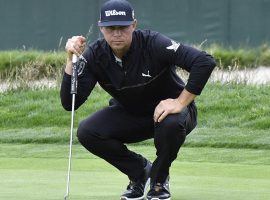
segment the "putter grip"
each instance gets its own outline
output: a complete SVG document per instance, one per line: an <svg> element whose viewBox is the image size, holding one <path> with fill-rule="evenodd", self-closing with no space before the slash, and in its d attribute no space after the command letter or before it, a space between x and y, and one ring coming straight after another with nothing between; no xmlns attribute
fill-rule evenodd
<svg viewBox="0 0 270 200"><path fill-rule="evenodd" d="M72 68L71 83L71 94L77 94L77 76L78 78L77 69L77 62L78 58L77 56L73 54L72 61Z"/></svg>

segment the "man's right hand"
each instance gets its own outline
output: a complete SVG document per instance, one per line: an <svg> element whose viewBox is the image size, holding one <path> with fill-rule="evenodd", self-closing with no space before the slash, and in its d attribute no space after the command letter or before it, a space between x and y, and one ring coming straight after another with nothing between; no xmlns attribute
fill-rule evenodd
<svg viewBox="0 0 270 200"><path fill-rule="evenodd" d="M83 52L85 49L86 44L86 40L85 37L81 36L73 36L73 37L68 39L66 44L65 49L68 55L67 58L67 62L65 70L66 73L70 75L72 74L72 55L74 54L78 56L80 56Z"/></svg>

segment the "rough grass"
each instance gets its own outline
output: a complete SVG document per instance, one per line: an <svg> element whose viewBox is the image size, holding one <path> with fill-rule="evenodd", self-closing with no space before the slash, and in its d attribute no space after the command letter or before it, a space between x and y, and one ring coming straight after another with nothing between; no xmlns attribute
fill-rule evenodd
<svg viewBox="0 0 270 200"><path fill-rule="evenodd" d="M48 52L32 50L27 51L17 50L13 50L11 51L0 51L0 78L5 79L20 79L34 80L46 77L53 77L61 71L65 63L65 52Z"/></svg>
<svg viewBox="0 0 270 200"><path fill-rule="evenodd" d="M244 47L238 48L226 47L215 44L213 44L209 47L205 48L206 51L213 55L217 62L218 67L222 68L223 69L233 69L250 68L260 66L270 66L270 48L268 44L264 44L257 48Z"/></svg>
<svg viewBox="0 0 270 200"><path fill-rule="evenodd" d="M266 130L270 129L269 116L270 109L269 104L270 86L256 86L231 84L227 85L217 84L207 84L207 85L201 96L198 97L196 101L199 109L199 117L200 127L218 128L225 127L231 127L255 129L259 129ZM0 98L2 115L0 117L0 128L19 128L46 127L51 126L63 127L69 124L69 112L64 111L61 106L59 94L59 88L55 89L23 90L16 90L3 93ZM88 101L78 109L78 120L87 116L91 113L107 105L110 96L99 87L96 87L90 96Z"/></svg>
<svg viewBox="0 0 270 200"><path fill-rule="evenodd" d="M243 128L247 128L252 130L257 129L270 130L270 114L269 116L270 108L269 103L270 87L269 85L263 86L254 86L242 84L208 84L202 94L198 99L197 104L200 110L200 120L201 126L205 127L218 128L225 127L227 128L232 127Z"/></svg>
<svg viewBox="0 0 270 200"><path fill-rule="evenodd" d="M185 145L192 147L220 147L270 149L270 138L269 134L270 126L270 108L269 104L270 86L253 86L230 84L231 85L213 84L208 84L201 96L198 97L197 102L199 113L199 125L187 139ZM61 106L59 95L59 89L46 89L42 90L16 90L3 93L0 98L1 107L0 124L0 143L67 143L69 139L70 117L70 112L65 111ZM79 122L93 112L107 105L110 97L101 88L97 87L92 93L88 101L76 111L74 133ZM151 140L141 143L147 145L152 144ZM75 137L75 144L77 142Z"/></svg>

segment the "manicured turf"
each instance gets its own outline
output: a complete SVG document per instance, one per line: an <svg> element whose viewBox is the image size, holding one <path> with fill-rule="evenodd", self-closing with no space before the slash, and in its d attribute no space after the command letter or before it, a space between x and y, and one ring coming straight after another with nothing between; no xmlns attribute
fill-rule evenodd
<svg viewBox="0 0 270 200"><path fill-rule="evenodd" d="M242 200L266 200L270 199L270 157L269 159L270 150L207 148L183 148L179 156L171 168L171 190L174 200L186 199L215 200L219 199ZM1 144L0 149L0 200L4 199L15 200L20 199L30 200L43 199L45 200L62 199L65 193L68 149L68 145L50 144ZM110 200L119 199L119 194L124 190L127 183L127 178L115 169L103 161L85 151L81 146L75 144L73 154L71 180L71 199L78 199ZM151 160L153 160L155 154L153 146L130 146L134 151L139 152Z"/></svg>

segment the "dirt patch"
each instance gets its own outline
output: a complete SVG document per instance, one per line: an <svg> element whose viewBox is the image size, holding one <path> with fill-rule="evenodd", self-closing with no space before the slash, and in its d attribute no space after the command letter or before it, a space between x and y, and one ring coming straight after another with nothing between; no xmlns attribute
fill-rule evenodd
<svg viewBox="0 0 270 200"><path fill-rule="evenodd" d="M262 66L254 69L239 70L223 71L218 69L214 70L210 78L211 83L212 82L216 82L218 81L222 83L228 83L232 82L239 83L244 83L248 84L257 85L270 84L270 67L269 67ZM57 85L57 81L55 80L42 79L40 80L24 83L22 85L31 88L55 88ZM6 91L11 88L17 88L21 86L19 82L0 82L0 93L2 93ZM188 76L187 72L180 71L180 76L187 80Z"/></svg>
<svg viewBox="0 0 270 200"><path fill-rule="evenodd" d="M238 70L226 71L216 70L212 73L211 78L210 80L214 82L219 81L223 83L235 82L238 83L243 83L255 85L269 84L270 82L270 67L266 67L262 66L254 69Z"/></svg>

